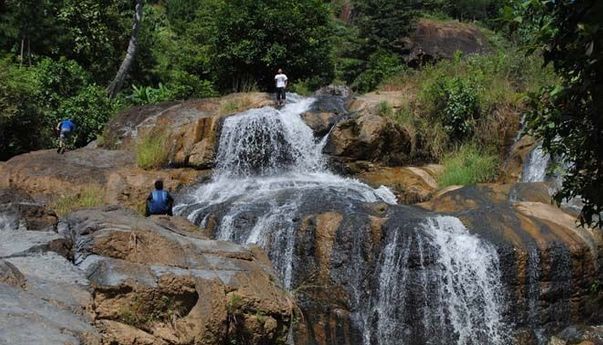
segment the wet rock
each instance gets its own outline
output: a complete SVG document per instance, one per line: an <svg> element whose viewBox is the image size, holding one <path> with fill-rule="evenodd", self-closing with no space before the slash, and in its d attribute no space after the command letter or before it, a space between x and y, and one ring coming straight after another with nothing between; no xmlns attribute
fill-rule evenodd
<svg viewBox="0 0 603 345"><path fill-rule="evenodd" d="M513 299L517 301L510 312L518 328L525 327L528 332L550 333L576 322L601 322L602 299L592 293L593 283L601 280L603 274L597 262L603 253L603 243L601 233L596 230L580 228L576 225L575 217L551 204L546 185L538 182L512 185L484 185L463 187L440 194L431 201L420 205L430 210L458 216L472 232L496 244L504 280L510 285Z"/></svg>
<svg viewBox="0 0 603 345"><path fill-rule="evenodd" d="M316 137L321 137L327 134L335 124L345 117L345 115L340 115L336 113L326 112L307 112L300 115L305 124L313 130Z"/></svg>
<svg viewBox="0 0 603 345"><path fill-rule="evenodd" d="M411 150L411 139L409 133L403 128L399 126L389 119L380 116L367 114L343 121L338 123L332 130L325 148L325 153L341 159L354 160L363 160L375 162L380 162L386 165L400 165L408 161Z"/></svg>
<svg viewBox="0 0 603 345"><path fill-rule="evenodd" d="M503 180L507 183L516 183L521 177L523 168L531 151L537 143L533 137L525 135L515 142L511 148L509 155L505 162L502 170L504 175Z"/></svg>
<svg viewBox="0 0 603 345"><path fill-rule="evenodd" d="M603 326L585 326L572 326L568 327L555 336L552 337L548 344L551 345L556 344L579 345L599 345L603 344Z"/></svg>
<svg viewBox="0 0 603 345"><path fill-rule="evenodd" d="M368 171L361 171L355 177L373 187L377 188L383 185L391 189L397 197L399 203L406 204L412 204L429 200L434 192L438 187L436 176L441 170L441 166L435 165L431 165L423 167L373 167Z"/></svg>
<svg viewBox="0 0 603 345"><path fill-rule="evenodd" d="M482 54L492 51L488 40L477 26L467 23L462 23L455 21L447 21L445 22L427 19L421 19L417 24L415 31L407 40L406 44L410 51L409 55L406 58L407 63L413 66L419 66L425 63L435 61L442 59L451 59L458 50L464 55L477 54Z"/></svg>

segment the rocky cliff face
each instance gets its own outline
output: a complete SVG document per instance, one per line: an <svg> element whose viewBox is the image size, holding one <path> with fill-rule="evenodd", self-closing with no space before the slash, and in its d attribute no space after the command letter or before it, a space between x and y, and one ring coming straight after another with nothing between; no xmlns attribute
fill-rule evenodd
<svg viewBox="0 0 603 345"><path fill-rule="evenodd" d="M0 229L3 244L0 249L0 341L9 344L214 344L222 343L273 344L284 341L292 318L293 302L277 283L267 258L258 249L245 249L235 244L209 240L199 234L198 230L182 218L160 218L146 219L123 209L113 208L81 210L70 215L57 233L52 228L42 231L15 228L11 226Z"/></svg>

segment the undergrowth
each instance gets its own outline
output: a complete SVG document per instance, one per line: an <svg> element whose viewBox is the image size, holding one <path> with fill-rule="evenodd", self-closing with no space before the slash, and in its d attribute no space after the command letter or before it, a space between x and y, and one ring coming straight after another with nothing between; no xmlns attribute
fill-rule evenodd
<svg viewBox="0 0 603 345"><path fill-rule="evenodd" d="M167 144L168 136L165 132L157 131L151 131L151 132L143 134L138 138L135 151L136 155L136 161L138 166L144 169L151 169L163 167L168 162L169 154L169 148Z"/></svg>
<svg viewBox="0 0 603 345"><path fill-rule="evenodd" d="M438 176L438 182L440 187L444 187L454 185L469 185L479 183L491 182L496 179L498 172L499 159L497 154L492 154L479 149L472 145L468 145L461 147L456 151L446 155L442 160L443 170L440 176Z"/></svg>
<svg viewBox="0 0 603 345"><path fill-rule="evenodd" d="M57 214L62 217L78 209L102 206L104 203L104 191L100 186L94 185L90 185L83 188L80 192L70 195L62 196L56 199L50 204L50 208L54 210Z"/></svg>

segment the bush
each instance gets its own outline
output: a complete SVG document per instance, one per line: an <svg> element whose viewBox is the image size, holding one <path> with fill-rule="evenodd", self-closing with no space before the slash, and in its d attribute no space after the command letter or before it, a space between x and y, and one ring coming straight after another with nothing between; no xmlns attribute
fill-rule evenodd
<svg viewBox="0 0 603 345"><path fill-rule="evenodd" d="M22 69L6 60L0 60L0 160L8 159L12 156L40 146L43 138L40 138L35 129L43 127L43 118L35 102L31 100L35 98L38 86L34 75L31 70L26 69Z"/></svg>
<svg viewBox="0 0 603 345"><path fill-rule="evenodd" d="M171 78L167 86L170 94L169 98L172 100L180 100L192 98L199 98L214 97L218 94L214 88L213 83L207 80L202 80L195 75L182 71L177 70L172 73Z"/></svg>
<svg viewBox="0 0 603 345"><path fill-rule="evenodd" d="M171 100L173 94L171 90L166 86L159 82L158 88L154 88L150 86L140 86L132 85L132 93L130 97L131 102L137 105L151 104L155 104L170 100Z"/></svg>
<svg viewBox="0 0 603 345"><path fill-rule="evenodd" d="M138 139L136 146L136 161L138 166L144 169L148 169L159 168L163 166L168 162L169 154L169 149L167 143L168 136L165 132L153 131L142 135Z"/></svg>
<svg viewBox="0 0 603 345"><path fill-rule="evenodd" d="M443 78L438 80L427 89L428 96L431 100L433 108L431 115L441 122L450 139L457 142L461 142L473 134L475 122L480 116L480 112L478 96L479 89L474 84L471 80L463 79L459 77Z"/></svg>
<svg viewBox="0 0 603 345"><path fill-rule="evenodd" d="M365 69L362 73L357 76L352 84L353 88L360 92L366 92L374 90L383 80L396 74L400 73L403 69L400 59L397 55L382 51L378 51L370 56Z"/></svg>
<svg viewBox="0 0 603 345"><path fill-rule="evenodd" d="M452 185L468 185L493 181L498 176L498 169L499 161L497 155L484 152L471 145L467 145L462 147L455 152L444 157L442 162L444 169L442 173L438 178L439 187L444 187Z"/></svg>
<svg viewBox="0 0 603 345"><path fill-rule="evenodd" d="M104 88L94 85L89 85L82 89L74 96L64 100L61 104L54 120L54 125L63 118L70 118L76 123L76 146L82 146L94 140L101 133L104 126L114 112L115 108L115 104L108 98Z"/></svg>

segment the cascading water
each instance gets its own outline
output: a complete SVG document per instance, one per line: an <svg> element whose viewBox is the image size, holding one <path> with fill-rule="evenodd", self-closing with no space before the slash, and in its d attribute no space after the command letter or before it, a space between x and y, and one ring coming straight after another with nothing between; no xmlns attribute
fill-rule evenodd
<svg viewBox="0 0 603 345"><path fill-rule="evenodd" d="M247 244L258 244L267 250L276 269L280 272L286 287L290 287L291 281L292 260L296 225L293 220L300 206L300 196L315 192L327 191L348 199L366 202L383 201L392 204L396 203L396 197L385 187L374 189L355 180L339 177L328 171L322 153L326 138L316 141L312 131L300 118L300 114L308 110L313 102L311 98L303 99L293 96L293 101L279 111L271 107L250 110L227 118L223 125L216 158L217 166L211 183L202 186L175 207L176 212L185 215L192 221L200 225L216 207L224 208L219 227L215 235L217 239L234 241ZM244 238L237 229L243 224L252 229Z"/></svg>
<svg viewBox="0 0 603 345"><path fill-rule="evenodd" d="M211 181L182 196L174 210L202 226L215 221L214 237L243 244L256 244L265 249L287 288L295 288L296 269L307 261L298 250L301 219L310 205L315 212L327 211L336 205L351 217L367 203L380 202L396 204L395 196L385 187L374 189L355 180L333 175L326 167L322 152L326 139L316 140L311 129L301 120L300 114L308 110L313 99L296 99L279 111L270 107L250 110L225 119L218 147L216 170ZM367 272L363 238L355 235L347 256L350 264L346 266L346 287L351 297L352 319L365 345L416 344L409 338L425 339L425 344L505 344L505 329L500 312L502 290L496 252L490 245L468 233L458 219L451 217L428 217L410 236L401 229L389 233L384 240L382 252L374 273ZM421 315L420 322L416 322L417 315Z"/></svg>
<svg viewBox="0 0 603 345"><path fill-rule="evenodd" d="M457 217L437 216L425 220L415 232L408 234L399 229L392 235L384 249L378 269L378 288L367 308L361 309L360 317L366 324L363 334L365 345L446 344L489 344L500 345L509 343L507 330L501 312L504 299L497 253L493 246L469 233ZM369 327L376 323L377 327Z"/></svg>
<svg viewBox="0 0 603 345"><path fill-rule="evenodd" d="M541 182L545 180L547 171L550 161L550 155L544 152L541 145L537 145L529 154L523 168L521 182Z"/></svg>

